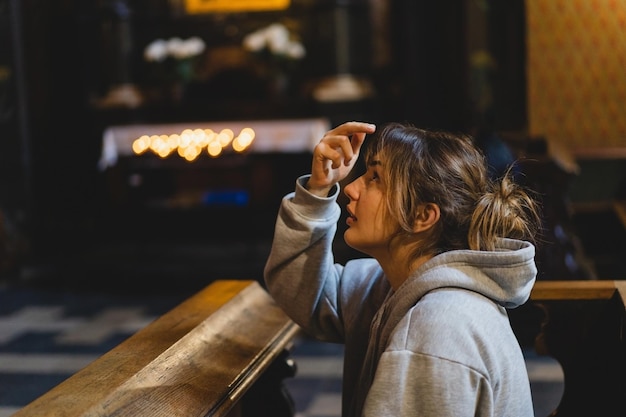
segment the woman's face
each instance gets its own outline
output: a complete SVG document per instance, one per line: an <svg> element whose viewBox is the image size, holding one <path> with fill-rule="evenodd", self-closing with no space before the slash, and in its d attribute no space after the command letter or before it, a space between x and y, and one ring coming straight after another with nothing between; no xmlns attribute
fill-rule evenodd
<svg viewBox="0 0 626 417"><path fill-rule="evenodd" d="M386 214L385 195L386 186L383 182L381 174L384 167L383 163L375 157L368 163L367 172L346 186L344 192L350 201L347 207L348 215L347 223L348 227L344 234L344 238L347 244L353 248L378 259L389 253L389 244L393 231L397 230L397 226L389 218Z"/></svg>

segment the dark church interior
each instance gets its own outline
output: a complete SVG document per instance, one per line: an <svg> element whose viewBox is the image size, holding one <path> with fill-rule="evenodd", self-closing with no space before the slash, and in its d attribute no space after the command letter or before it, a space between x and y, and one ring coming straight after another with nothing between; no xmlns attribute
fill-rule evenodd
<svg viewBox="0 0 626 417"><path fill-rule="evenodd" d="M99 358L145 325L217 280L251 280L263 285L263 269L271 244L280 198L293 190L296 178L309 171L313 146L329 128L350 120L373 122L404 121L416 126L471 134L485 152L494 178L512 165L516 180L533 191L541 202L543 227L536 253L537 282L559 281L566 290L590 283L619 283L626 275L626 91L623 71L607 75L622 81L615 88L618 105L610 108L619 116L597 130L598 136L557 147L550 131L542 135L533 105L542 94L535 92L530 31L541 26L531 21L532 11L563 0L468 0L452 2L413 0L298 0L254 1L162 0L0 0L0 319L0 365L0 416L10 416L83 367L41 372L8 364L51 354ZM15 331L18 313L36 305L42 308L63 307L63 322L113 306L143 308L142 323L88 347L79 343L56 344L54 319L40 319L51 325L33 335ZM342 348L320 344L303 338L292 354L304 361L289 386L298 417L339 416L336 406L341 375L307 375L306 359L319 368L337 368ZM181 133L185 129L239 131L248 125L256 130L256 142L241 152L226 147L220 156L161 155L132 149L139 136ZM563 352L541 357L535 341L538 309L524 306L510 315L532 362L558 374L533 383L537 415L547 415L562 401L562 369L573 364ZM620 1L596 0L589 3L616 18L622 34L621 42L611 43L615 59L626 64L626 5ZM622 335L587 350L581 355L616 358L615 372L626 370L626 348ZM281 29L294 49L285 52L252 45L264 28ZM197 40L192 53L158 58L149 54L169 40ZM624 307L617 293L606 298L611 314L599 307L589 314L607 314L623 332ZM581 318L579 303L564 312L575 316L571 323L581 323L579 339L559 339L558 347L580 343L592 318ZM334 243L337 262L363 256L342 241L343 217ZM563 399L561 415L594 415L567 413L584 383L577 379ZM620 416L626 409L614 410L615 400L598 390L595 394ZM604 90L602 69L593 72L598 90ZM603 34L589 30L589 37L599 42ZM316 391L330 391L323 403ZM624 388L624 375L618 375L617 387ZM594 305L589 295L579 297Z"/></svg>

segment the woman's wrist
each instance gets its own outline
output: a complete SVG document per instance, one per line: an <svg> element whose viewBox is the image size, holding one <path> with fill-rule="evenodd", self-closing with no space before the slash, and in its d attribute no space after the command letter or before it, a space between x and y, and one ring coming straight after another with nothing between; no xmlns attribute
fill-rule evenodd
<svg viewBox="0 0 626 417"><path fill-rule="evenodd" d="M309 178L304 185L304 188L312 194L323 198L327 198L335 186L334 184L329 186L327 185L321 186L317 186L311 182L311 178Z"/></svg>

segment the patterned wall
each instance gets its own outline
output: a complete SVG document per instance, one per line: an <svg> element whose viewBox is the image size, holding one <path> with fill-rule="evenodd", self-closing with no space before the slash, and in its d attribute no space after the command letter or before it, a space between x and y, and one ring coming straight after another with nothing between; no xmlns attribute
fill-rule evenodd
<svg viewBox="0 0 626 417"><path fill-rule="evenodd" d="M557 140L569 148L606 147L626 147L626 0L526 0L527 32L528 121L530 134Z"/></svg>

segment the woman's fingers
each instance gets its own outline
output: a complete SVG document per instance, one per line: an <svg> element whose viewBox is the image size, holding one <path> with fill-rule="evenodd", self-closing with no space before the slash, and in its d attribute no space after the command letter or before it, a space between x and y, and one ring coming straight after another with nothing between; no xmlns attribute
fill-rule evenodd
<svg viewBox="0 0 626 417"><path fill-rule="evenodd" d="M367 134L375 132L375 126L369 123L357 122L347 122L327 132L316 146L314 150L311 176L309 180L308 186L310 190L314 189L320 191L320 194L325 193L327 189L345 178L349 173L356 162L361 147Z"/></svg>
<svg viewBox="0 0 626 417"><path fill-rule="evenodd" d="M322 138L321 142L332 148L336 152L330 152L329 155L332 155L333 167L336 168L343 162L345 165L349 165L352 160L358 154L367 134L375 132L375 125L369 123L359 122L347 122L331 130ZM337 149L338 147L341 151L341 155Z"/></svg>

